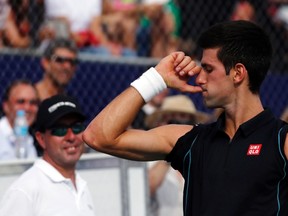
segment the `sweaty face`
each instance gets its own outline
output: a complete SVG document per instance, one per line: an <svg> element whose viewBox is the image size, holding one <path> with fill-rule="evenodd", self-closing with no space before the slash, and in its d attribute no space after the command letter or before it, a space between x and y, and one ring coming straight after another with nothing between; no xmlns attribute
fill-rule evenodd
<svg viewBox="0 0 288 216"><path fill-rule="evenodd" d="M9 97L7 101L3 103L3 107L5 114L7 117L11 125L15 124L14 123L15 118L17 110L21 109L25 111L27 120L29 126L33 125L32 124L35 120L38 109L38 99L37 94L35 90L31 85L25 84L18 84L12 89L11 90Z"/></svg>
<svg viewBox="0 0 288 216"><path fill-rule="evenodd" d="M45 66L45 69L47 74L50 79L52 79L53 83L58 86L64 86L68 85L70 81L73 77L75 73L76 69L77 60L76 58L76 54L68 49L64 48L57 48L52 56Z"/></svg>
<svg viewBox="0 0 288 216"><path fill-rule="evenodd" d="M218 47L213 49L204 49L202 58L201 62L202 68L196 79L196 83L203 89L202 93L204 100L205 105L210 108L224 107L228 104L233 100L234 94L233 74L230 72L227 76L224 66L217 57Z"/></svg>
<svg viewBox="0 0 288 216"><path fill-rule="evenodd" d="M73 116L69 115L71 116L66 116L61 119L52 127L41 134L42 139L37 138L39 144L43 147L44 151L43 158L51 164L56 168L74 168L82 153L84 149L84 144L82 140L82 133L84 129L83 124L79 120L77 116Z"/></svg>

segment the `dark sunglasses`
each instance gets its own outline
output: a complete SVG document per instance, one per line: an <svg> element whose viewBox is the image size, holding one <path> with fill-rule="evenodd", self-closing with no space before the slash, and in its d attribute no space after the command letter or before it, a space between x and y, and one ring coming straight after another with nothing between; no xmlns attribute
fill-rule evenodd
<svg viewBox="0 0 288 216"><path fill-rule="evenodd" d="M65 62L69 62L72 66L74 66L78 64L78 59L74 58L69 58L55 55L54 54L51 58L52 61L62 64Z"/></svg>
<svg viewBox="0 0 288 216"><path fill-rule="evenodd" d="M17 99L16 102L17 104L22 105L26 103L29 103L29 105L34 106L38 106L39 105L39 101L37 100L29 100L21 99Z"/></svg>
<svg viewBox="0 0 288 216"><path fill-rule="evenodd" d="M67 133L69 128L71 128L71 129L74 134L78 134L84 131L85 129L84 123L83 125L82 123L80 124L79 123L72 125L68 126L60 125L58 126L54 126L50 128L51 131L51 135L61 137L65 136Z"/></svg>

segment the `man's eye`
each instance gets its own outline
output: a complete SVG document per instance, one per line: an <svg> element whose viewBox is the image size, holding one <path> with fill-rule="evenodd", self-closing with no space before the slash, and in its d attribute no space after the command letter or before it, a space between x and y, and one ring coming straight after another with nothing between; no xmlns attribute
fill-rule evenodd
<svg viewBox="0 0 288 216"><path fill-rule="evenodd" d="M25 100L23 99L20 99L16 100L16 103L19 104L24 104L25 102Z"/></svg>
<svg viewBox="0 0 288 216"><path fill-rule="evenodd" d="M205 68L205 70L204 68L205 72L210 73L214 70L211 68Z"/></svg>

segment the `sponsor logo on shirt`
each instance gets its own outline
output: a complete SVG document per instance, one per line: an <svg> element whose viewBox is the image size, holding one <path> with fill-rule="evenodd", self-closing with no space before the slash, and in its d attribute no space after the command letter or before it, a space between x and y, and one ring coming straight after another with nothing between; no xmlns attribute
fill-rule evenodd
<svg viewBox="0 0 288 216"><path fill-rule="evenodd" d="M247 155L249 156L260 155L261 147L262 149L262 144L250 144L249 149L248 147Z"/></svg>

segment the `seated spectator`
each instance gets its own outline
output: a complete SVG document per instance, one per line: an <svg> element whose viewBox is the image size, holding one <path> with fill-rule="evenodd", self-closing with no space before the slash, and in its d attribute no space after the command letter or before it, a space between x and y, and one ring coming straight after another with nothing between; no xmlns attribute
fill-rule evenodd
<svg viewBox="0 0 288 216"><path fill-rule="evenodd" d="M287 39L288 35L287 26L287 22L285 22L285 18L287 18L288 7L281 4L277 7L273 9L273 1L269 2L265 1L239 0L235 3L231 18L233 20L245 20L254 22L264 27L268 33L272 43L273 49L275 50L272 61L270 68L270 72L285 73L285 69L284 71L283 68L287 68L288 63L287 52L288 46ZM285 9L286 11L286 17L285 14Z"/></svg>
<svg viewBox="0 0 288 216"><path fill-rule="evenodd" d="M136 42L135 40L136 30L139 24L140 13L144 11L140 12L139 3L135 0L126 1L122 0L104 0L105 4L105 7L103 19L104 31L109 36L114 34L118 32L118 43L131 50L136 50Z"/></svg>
<svg viewBox="0 0 288 216"><path fill-rule="evenodd" d="M165 99L169 94L170 93L169 89L166 89L164 90L155 96L141 108L141 109L134 120L131 124L131 127L135 129L148 129L148 128L145 122L146 117L149 116L161 107L162 104Z"/></svg>
<svg viewBox="0 0 288 216"><path fill-rule="evenodd" d="M59 39L51 40L43 55L41 59L41 63L43 70L43 78L35 84L37 90L41 101L47 98L57 94L61 94L66 93L66 88L74 76L76 71L77 61L77 48L73 41L67 39L57 38Z"/></svg>
<svg viewBox="0 0 288 216"><path fill-rule="evenodd" d="M176 95L172 96L169 96L165 98L160 108L153 113L147 117L145 121L148 128L153 128L161 125L172 124L188 124L193 125L191 124L205 123L210 121L211 116L203 112L197 110L192 100L188 96L182 95Z"/></svg>
<svg viewBox="0 0 288 216"><path fill-rule="evenodd" d="M3 47L3 34L5 26L6 21L9 13L10 12L10 8L7 2L7 0L0 0L0 12L1 10L0 17L0 48Z"/></svg>
<svg viewBox="0 0 288 216"><path fill-rule="evenodd" d="M98 0L88 1L66 0L62 1L54 0L45 0L45 21L41 30L42 40L46 37L50 38L57 37L63 37L72 38L80 49L80 51L85 52L104 55L131 55L135 56L135 53L122 52L122 45L118 44L117 41L113 40L116 36L113 35L112 39L108 37L105 32L108 29L103 28L103 22L102 15L106 13L107 6L106 5L107 1ZM117 47L117 51L115 51L115 46Z"/></svg>
<svg viewBox="0 0 288 216"><path fill-rule="evenodd" d="M41 37L42 35L42 40L48 37L48 39L60 37L64 37L74 39L77 45L80 47L86 46L88 44L98 44L98 39L91 34L89 30L89 26L93 18L98 16L101 14L102 6L101 0L86 1L68 0L59 1L55 0L44 0L44 24L40 32Z"/></svg>
<svg viewBox="0 0 288 216"><path fill-rule="evenodd" d="M256 12L254 6L250 1L246 0L241 0L237 2L236 2L231 16L231 20L244 20L254 22L256 21Z"/></svg>
<svg viewBox="0 0 288 216"><path fill-rule="evenodd" d="M83 151L83 142L81 138L84 127L83 123L86 118L75 99L67 96L56 95L43 101L40 106L36 121L36 139L44 150L43 157L35 161L34 165L20 176L8 189L2 198L0 205L0 209L1 215L14 216L19 215L24 216L41 215L54 216L52 215L87 216L94 216L94 205L86 183L75 170L78 162Z"/></svg>
<svg viewBox="0 0 288 216"><path fill-rule="evenodd" d="M286 4L284 4L280 6L279 7L276 11L275 16L274 14L274 19L275 23L277 23L279 25L283 25L286 30L288 31L288 5Z"/></svg>
<svg viewBox="0 0 288 216"><path fill-rule="evenodd" d="M117 55L131 56L136 55L136 52L142 56L144 56L138 50L143 46L150 46L150 44L140 44L145 42L143 41L137 41L137 32L141 25L141 20L144 16L150 19L155 19L162 10L162 5L158 4L143 4L138 1L134 0L127 1L121 0L103 0L103 11L102 15L93 21L92 26L92 30L96 35L100 35L103 31L102 45L103 44L113 53ZM143 39L143 31L141 31L141 35Z"/></svg>
<svg viewBox="0 0 288 216"><path fill-rule="evenodd" d="M159 58L165 56L169 53L178 50L180 45L180 28L181 30L180 10L178 4L176 0L145 0L142 4L146 8L146 12L142 18L140 24L137 35L137 44L140 46L139 51L139 55L150 56L150 57ZM146 38L143 36L145 34Z"/></svg>
<svg viewBox="0 0 288 216"><path fill-rule="evenodd" d="M4 45L11 47L18 48L25 48L29 47L31 43L31 39L29 34L30 30L30 24L28 18L29 0L8 0L9 5L11 9L9 11L5 24L3 32L3 41Z"/></svg>
<svg viewBox="0 0 288 216"><path fill-rule="evenodd" d="M83 51L90 52L103 55L124 56L132 57L136 56L136 43L135 39L136 31L139 22L140 10L137 6L137 2L132 0L128 2L119 0L103 0L102 2L103 6L101 15L92 20L90 28L93 35L98 35L100 42L98 46L93 46L88 48Z"/></svg>
<svg viewBox="0 0 288 216"><path fill-rule="evenodd" d="M15 135L13 130L15 118L17 110L21 109L25 111L27 122L31 128L35 120L38 109L38 99L37 92L35 88L31 82L26 80L15 80L8 86L5 92L3 97L2 104L3 111L5 115L0 119L0 160L17 159L16 155L15 142ZM33 138L30 134L27 144L27 158L37 158L37 152L35 147L33 143Z"/></svg>

